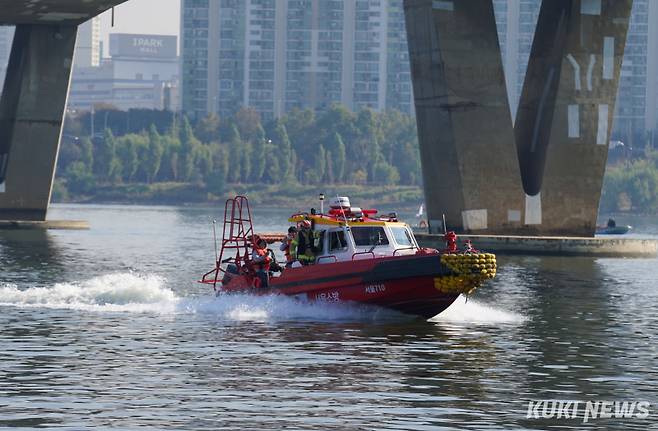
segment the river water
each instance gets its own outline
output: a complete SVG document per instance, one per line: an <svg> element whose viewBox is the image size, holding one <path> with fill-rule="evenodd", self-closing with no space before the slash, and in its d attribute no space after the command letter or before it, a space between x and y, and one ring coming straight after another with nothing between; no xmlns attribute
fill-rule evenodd
<svg viewBox="0 0 658 431"><path fill-rule="evenodd" d="M90 220L91 231L0 232L0 428L121 429L386 429L397 430L474 429L551 429L658 430L658 260L539 257L499 257L499 276L467 301L459 299L448 311L426 323L383 310L349 306L303 305L286 298L237 296L219 299L194 281L214 264L210 220L222 215L210 208L90 206L54 206L50 218ZM626 418L591 418L583 424L586 402L649 402L648 414ZM289 210L266 209L254 213L258 231L283 231ZM549 410L537 417L534 407L543 400L578 401L575 418L558 417ZM658 237L658 219L636 218L636 235Z"/></svg>

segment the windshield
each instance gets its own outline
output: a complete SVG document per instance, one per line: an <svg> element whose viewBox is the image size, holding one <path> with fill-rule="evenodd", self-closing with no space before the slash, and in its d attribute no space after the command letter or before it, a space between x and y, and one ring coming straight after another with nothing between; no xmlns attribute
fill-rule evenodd
<svg viewBox="0 0 658 431"><path fill-rule="evenodd" d="M333 231L329 232L329 251L332 252L338 250L346 250L348 246L347 241L345 237L345 231L341 230L339 231Z"/></svg>
<svg viewBox="0 0 658 431"><path fill-rule="evenodd" d="M396 243L401 246L410 247L415 245L411 235L407 228L403 227L391 227L391 230Z"/></svg>
<svg viewBox="0 0 658 431"><path fill-rule="evenodd" d="M351 229L355 243L357 247L362 246L367 246L388 245L389 242L383 227L352 227Z"/></svg>

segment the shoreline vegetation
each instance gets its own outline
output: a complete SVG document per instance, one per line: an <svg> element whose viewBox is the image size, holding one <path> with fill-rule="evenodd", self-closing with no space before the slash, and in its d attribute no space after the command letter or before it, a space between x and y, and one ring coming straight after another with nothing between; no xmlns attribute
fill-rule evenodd
<svg viewBox="0 0 658 431"><path fill-rule="evenodd" d="M295 109L279 119L264 121L253 108L241 108L230 119L209 115L194 122L165 111L97 109L94 113L82 113L68 116L65 125L53 194L53 202L98 203L196 204L223 201L228 195L247 194L254 203L290 206L306 195L313 198L321 192L351 195L365 203L421 205L422 197L420 178L420 159L414 118L397 111L377 112L367 108L355 113L338 104L322 112Z"/></svg>
<svg viewBox="0 0 658 431"><path fill-rule="evenodd" d="M134 184L109 185L98 187L91 194L71 196L58 181L53 192L53 203L98 204L172 205L223 205L226 199L238 195L246 195L252 205L264 205L276 207L286 207L297 209L301 202L316 201L320 193L325 193L328 199L335 194L342 196L348 196L354 201L364 206L398 206L404 208L417 208L424 200L422 188L414 186L374 186L370 187L343 185L318 186L297 184L289 185L240 184L228 185L222 195L209 192L204 184L179 183Z"/></svg>
<svg viewBox="0 0 658 431"><path fill-rule="evenodd" d="M353 112L336 103L322 112L294 109L281 118L264 121L253 108L241 108L230 118L221 118L212 114L195 121L168 111L138 110L120 111L110 106L98 106L95 111L68 115L65 122L53 193L53 203L173 204L214 204L236 194L246 194L254 204L295 207L299 200L315 199L319 193L347 195L365 205L417 207L424 201L416 122L412 116L396 111L376 112L370 109ZM658 152L646 147L633 153L610 154L602 191L600 212L658 214Z"/></svg>

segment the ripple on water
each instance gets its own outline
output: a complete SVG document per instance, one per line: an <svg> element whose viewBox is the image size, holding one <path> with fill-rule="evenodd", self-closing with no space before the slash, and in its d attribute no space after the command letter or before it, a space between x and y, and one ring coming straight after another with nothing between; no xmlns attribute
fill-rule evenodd
<svg viewBox="0 0 658 431"><path fill-rule="evenodd" d="M439 317L425 323L379 309L304 304L285 297L214 296L194 281L212 259L209 221L217 217L215 209L95 207L72 207L70 218L88 218L94 228L88 232L59 232L27 238L0 236L0 395L2 402L0 427L38 427L139 429L477 429L583 429L582 421L537 421L525 419L528 401L546 398L578 400L656 400L658 396L658 342L658 290L654 287L658 274L657 261L547 258L499 257L499 276L467 302L462 298ZM592 422L589 430L647 430L655 420L650 421L624 420ZM264 212L256 220L279 217L285 212ZM269 231L284 228L267 225Z"/></svg>

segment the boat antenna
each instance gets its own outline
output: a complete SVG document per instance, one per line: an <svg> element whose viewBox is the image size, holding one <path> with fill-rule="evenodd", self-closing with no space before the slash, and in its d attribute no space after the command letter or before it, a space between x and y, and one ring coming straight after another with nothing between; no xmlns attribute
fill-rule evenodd
<svg viewBox="0 0 658 431"><path fill-rule="evenodd" d="M444 213L442 216L443 221L443 225L444 235L448 235L447 234L446 217Z"/></svg>
<svg viewBox="0 0 658 431"><path fill-rule="evenodd" d="M213 228L214 246L215 253L216 257L216 264L218 268L220 266L218 253L217 244L217 240L216 227L217 221L215 220L213 220L212 224Z"/></svg>
<svg viewBox="0 0 658 431"><path fill-rule="evenodd" d="M320 193L319 197L320 203L320 214L323 215L324 213L324 207L325 195L324 193Z"/></svg>

